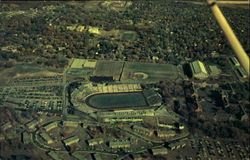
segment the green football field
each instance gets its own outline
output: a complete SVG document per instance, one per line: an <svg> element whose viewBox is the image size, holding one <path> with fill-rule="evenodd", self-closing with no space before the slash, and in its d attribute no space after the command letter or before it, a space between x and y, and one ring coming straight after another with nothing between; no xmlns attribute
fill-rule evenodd
<svg viewBox="0 0 250 160"><path fill-rule="evenodd" d="M142 94L142 93L137 92L135 93L124 93L106 94L100 94L94 95L88 98L86 101L88 104L89 105L95 108L102 109L115 109L133 107L142 107L147 105L144 97Z"/></svg>

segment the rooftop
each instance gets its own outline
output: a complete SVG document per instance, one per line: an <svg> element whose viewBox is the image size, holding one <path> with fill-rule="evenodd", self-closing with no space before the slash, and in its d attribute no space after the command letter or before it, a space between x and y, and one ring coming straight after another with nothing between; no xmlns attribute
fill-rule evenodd
<svg viewBox="0 0 250 160"><path fill-rule="evenodd" d="M192 70L194 73L194 74L198 73L202 73L200 72L207 74L207 73L206 69L204 65L201 61L198 60L191 63Z"/></svg>

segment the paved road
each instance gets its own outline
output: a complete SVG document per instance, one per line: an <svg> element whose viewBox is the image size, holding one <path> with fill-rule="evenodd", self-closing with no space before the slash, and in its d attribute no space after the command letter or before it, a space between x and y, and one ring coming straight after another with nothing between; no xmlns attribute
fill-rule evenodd
<svg viewBox="0 0 250 160"><path fill-rule="evenodd" d="M72 58L69 62L68 66L64 69L63 76L63 94L62 92L63 100L63 109L62 113L64 117L65 116L67 115L67 100L66 95L67 89L66 91L68 83L67 82L67 73L69 68L70 68L72 62L73 62Z"/></svg>

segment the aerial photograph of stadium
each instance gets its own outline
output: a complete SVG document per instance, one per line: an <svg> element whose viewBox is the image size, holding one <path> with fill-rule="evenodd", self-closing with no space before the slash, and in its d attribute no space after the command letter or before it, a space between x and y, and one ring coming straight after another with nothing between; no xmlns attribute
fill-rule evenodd
<svg viewBox="0 0 250 160"><path fill-rule="evenodd" d="M249 97L250 16L249 0L84 0L80 1L52 0L0 0L0 160L250 160L250 106Z"/></svg>

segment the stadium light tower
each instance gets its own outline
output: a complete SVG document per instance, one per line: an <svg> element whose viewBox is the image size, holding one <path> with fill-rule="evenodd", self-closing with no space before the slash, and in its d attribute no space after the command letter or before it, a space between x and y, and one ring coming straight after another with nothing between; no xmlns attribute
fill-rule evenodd
<svg viewBox="0 0 250 160"><path fill-rule="evenodd" d="M240 1L239 2L235 1L227 1L225 2L221 1L211 0L207 0L208 3L219 25L223 31L231 46L235 54L239 60L245 71L247 72L249 78L249 56L247 55L239 41L231 28L223 14L219 8L217 4L221 3L222 4L248 4L249 6L249 1L244 2Z"/></svg>

